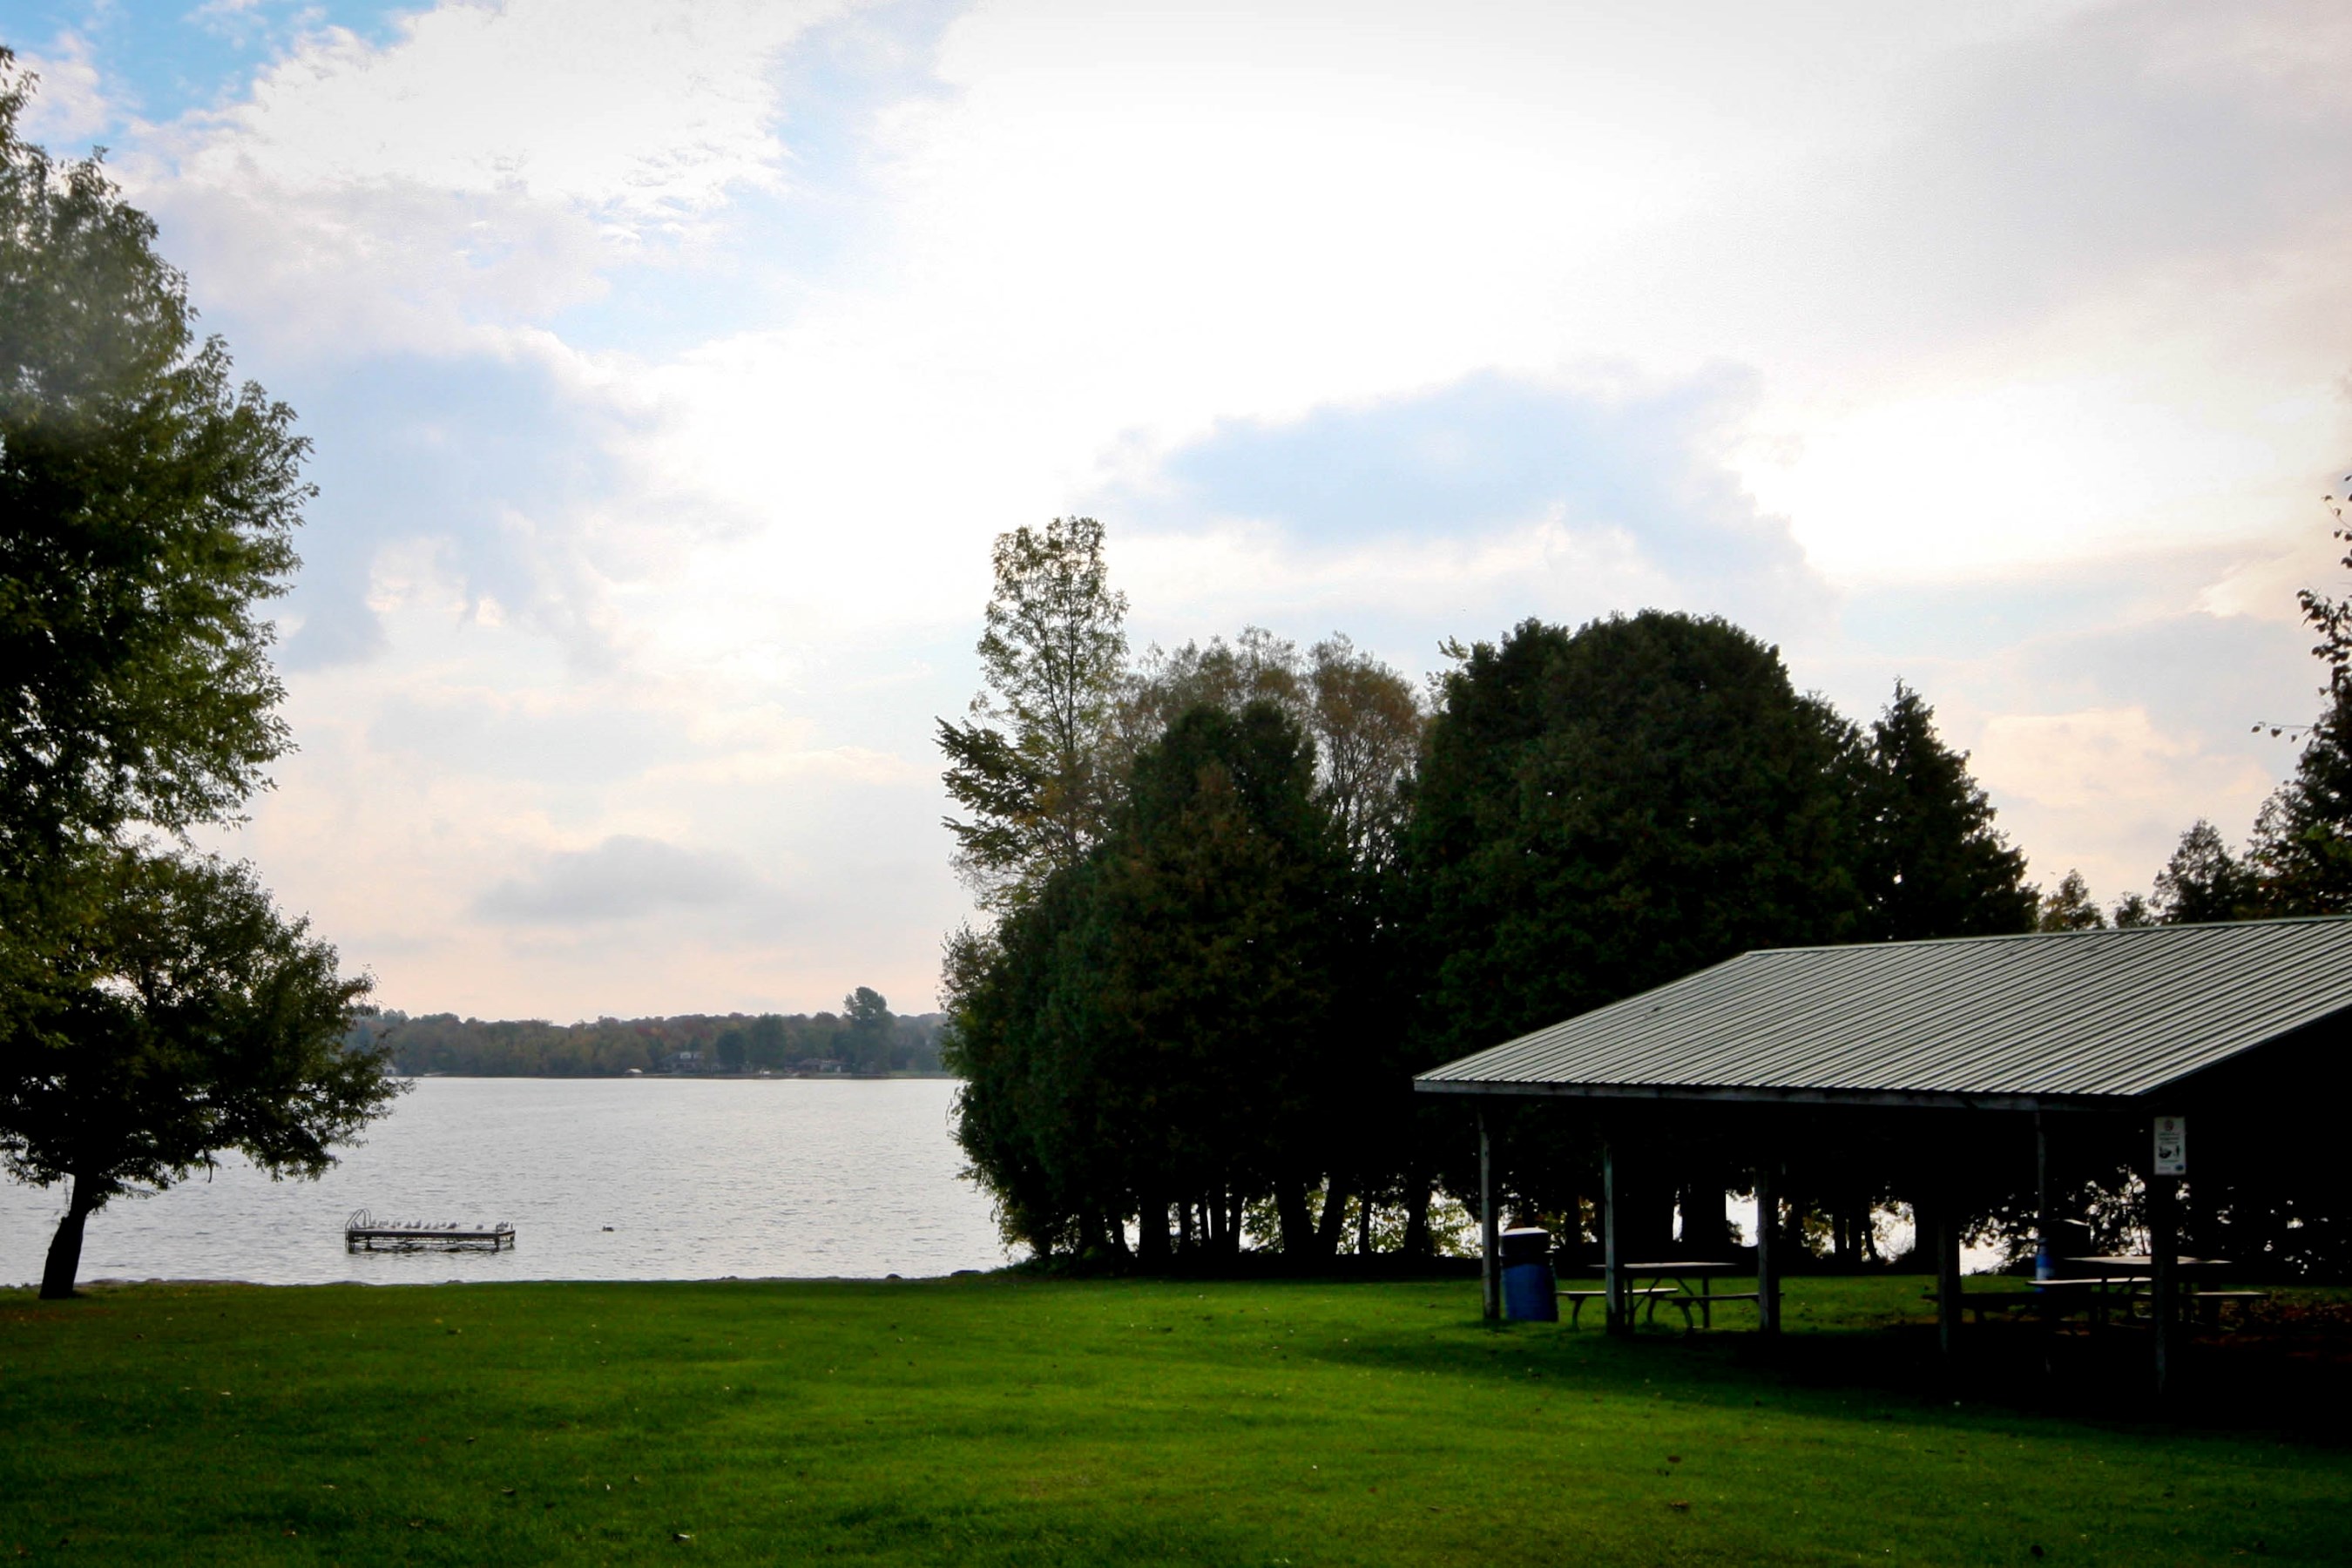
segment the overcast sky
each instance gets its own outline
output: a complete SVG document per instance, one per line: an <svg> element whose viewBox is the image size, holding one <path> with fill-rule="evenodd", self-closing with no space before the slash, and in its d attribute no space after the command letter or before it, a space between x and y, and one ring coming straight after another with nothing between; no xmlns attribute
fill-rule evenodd
<svg viewBox="0 0 2352 1568"><path fill-rule="evenodd" d="M101 145L245 371L299 410L319 485L281 647L299 751L232 844L404 1009L544 1016L826 1007L863 983L909 1010L931 1005L940 939L968 910L949 868L931 723L969 701L992 535L1064 512L1101 517L1139 643L1265 626L1305 640L1339 629L1419 676L1442 640L1648 605L1725 613L1780 647L1798 681L1867 718L1900 676L1927 694L2045 882L2079 865L2104 902L2147 884L2182 828L2201 814L2238 838L2294 752L2249 726L2318 706L2293 589L2333 575L2323 495L2352 464L2352 9L2338 4L1609 5L823 5L523 0L506 5L0 0L0 33L44 78L32 132L59 152Z"/></svg>

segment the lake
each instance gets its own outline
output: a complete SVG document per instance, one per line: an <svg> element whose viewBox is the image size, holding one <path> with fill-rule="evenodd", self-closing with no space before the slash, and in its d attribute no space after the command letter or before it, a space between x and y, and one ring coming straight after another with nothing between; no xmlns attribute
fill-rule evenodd
<svg viewBox="0 0 2352 1568"><path fill-rule="evenodd" d="M479 1279L925 1276L1007 1263L985 1194L958 1175L964 1160L950 1136L950 1080L423 1079L321 1181L274 1183L231 1155L208 1182L201 1176L155 1197L117 1199L89 1219L79 1279L230 1279L268 1283L395 1283ZM518 1246L509 1253L346 1254L341 1234L347 1215L363 1206L381 1218L515 1224ZM0 1282L36 1282L64 1194L0 1180Z"/></svg>

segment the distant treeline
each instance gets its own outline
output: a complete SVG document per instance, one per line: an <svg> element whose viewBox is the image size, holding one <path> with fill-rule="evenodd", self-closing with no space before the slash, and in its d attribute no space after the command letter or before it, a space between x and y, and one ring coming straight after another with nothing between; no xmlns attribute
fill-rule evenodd
<svg viewBox="0 0 2352 1568"><path fill-rule="evenodd" d="M685 1016L558 1024L541 1020L484 1020L445 1014L410 1016L394 1009L359 1023L352 1043L385 1042L401 1073L496 1077L589 1077L641 1074L838 1073L940 1073L940 1015L894 1015L873 991L860 987L841 1014Z"/></svg>

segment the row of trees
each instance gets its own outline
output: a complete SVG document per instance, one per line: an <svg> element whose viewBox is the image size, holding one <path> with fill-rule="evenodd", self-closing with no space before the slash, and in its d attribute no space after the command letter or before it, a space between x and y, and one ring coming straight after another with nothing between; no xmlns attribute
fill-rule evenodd
<svg viewBox="0 0 2352 1568"><path fill-rule="evenodd" d="M845 998L840 1014L689 1016L631 1019L602 1018L562 1026L543 1020L487 1021L445 1014L410 1016L394 1010L361 1022L353 1031L355 1043L385 1045L398 1071L412 1075L589 1077L679 1070L679 1058L691 1057L691 1071L709 1073L781 1072L835 1069L865 1075L940 1072L940 1015L894 1015L880 994L861 986Z"/></svg>
<svg viewBox="0 0 2352 1568"><path fill-rule="evenodd" d="M277 910L249 868L192 852L187 832L233 820L289 744L263 609L298 565L291 538L310 494L290 409L234 378L224 344L194 336L184 278L154 254L152 223L125 204L95 160L60 167L16 132L34 84L0 48L0 1159L16 1178L69 1189L42 1277L44 1296L70 1295L88 1215L121 1193L172 1184L234 1148L273 1173L312 1173L394 1095L382 1052L344 1048L369 983L341 974L334 951Z"/></svg>
<svg viewBox="0 0 2352 1568"><path fill-rule="evenodd" d="M1528 621L1496 642L1460 647L1428 697L1339 637L1305 651L1262 632L1129 660L1098 523L1076 518L1000 540L982 659L988 686L968 720L940 725L962 866L992 921L950 940L945 970L950 1066L965 1078L958 1134L1013 1237L1041 1251L1121 1249L1131 1227L1144 1254L1238 1247L1252 1205L1270 1205L1285 1252L1327 1254L1378 1203L1402 1215L1402 1245L1425 1247L1432 1194L1468 1190L1458 1120L1413 1101L1411 1073L1757 945L2030 931L2038 900L1961 757L1941 742L1926 700L1904 686L1867 728L1794 689L1775 650L1723 620L1651 612L1568 628Z"/></svg>
<svg viewBox="0 0 2352 1568"><path fill-rule="evenodd" d="M1129 659L1099 524L1076 518L1001 539L982 656L987 687L965 721L940 724L961 866L990 917L948 944L948 1064L965 1079L957 1131L1011 1237L1048 1252L1233 1250L1257 1233L1293 1255L1330 1253L1351 1213L1363 1247L1377 1206L1406 1250L1427 1247L1432 1197L1475 1191L1461 1117L1411 1096L1411 1073L1760 946L2084 929L2107 921L2074 874L2043 894L1921 696L1903 684L1866 727L1794 689L1775 650L1720 619L1648 612L1568 628L1528 621L1497 641L1457 647L1426 696L1339 637L1304 651L1262 631ZM2352 601L2304 595L2328 676L2322 713L2242 858L2200 822L2120 924L2352 911ZM1635 1247L1666 1246L1679 1212L1685 1245L1727 1246L1723 1195L1748 1186L1738 1129L1679 1111L1646 1130L1644 1168L1624 1171L1620 1213ZM1796 1240L1849 1262L1875 1257L1876 1215L1912 1195L1916 1151L1900 1138L1799 1152L1783 1176ZM2240 1251L2306 1272L2341 1267L2349 1243L2319 1184L2251 1145L2231 1157L2242 1187L2192 1195L2189 1225L2229 1225ZM1597 1131L1569 1107L1508 1112L1504 1184L1516 1207L1575 1235L1589 1229L1598 1187ZM2053 1175L2074 1209L2114 1232L2137 1214L2125 1153L2089 1139ZM1986 1185L1967 1200L1983 1236L2026 1237L2032 1195Z"/></svg>

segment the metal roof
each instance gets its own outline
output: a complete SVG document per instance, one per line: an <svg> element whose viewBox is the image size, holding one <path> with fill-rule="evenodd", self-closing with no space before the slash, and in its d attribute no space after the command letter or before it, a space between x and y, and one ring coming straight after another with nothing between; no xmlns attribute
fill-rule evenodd
<svg viewBox="0 0 2352 1568"><path fill-rule="evenodd" d="M2141 1096L2352 1006L2352 917L2342 917L1758 951L1419 1075L1421 1091L2010 1107L2087 1105Z"/></svg>

